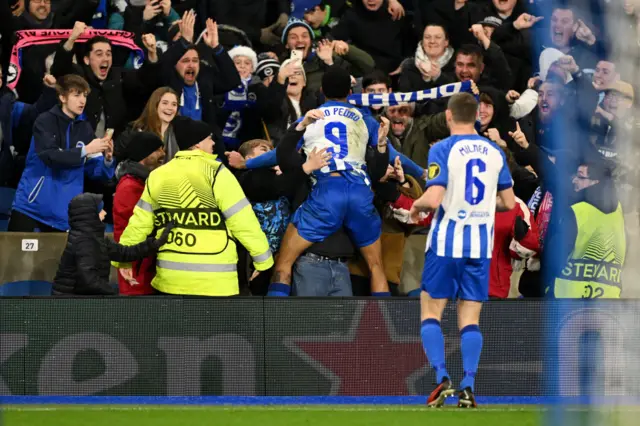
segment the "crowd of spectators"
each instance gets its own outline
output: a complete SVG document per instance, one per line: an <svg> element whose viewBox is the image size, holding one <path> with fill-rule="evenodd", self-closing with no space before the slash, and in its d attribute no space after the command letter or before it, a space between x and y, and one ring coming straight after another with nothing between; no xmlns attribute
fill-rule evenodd
<svg viewBox="0 0 640 426"><path fill-rule="evenodd" d="M564 267L584 224L566 211L579 201L586 201L604 215L616 212L620 203L629 227L638 223L634 191L638 184L635 105L637 66L640 55L640 5L631 0L554 2L539 0L0 0L0 51L2 78L0 94L0 187L15 188L9 232L65 232L74 229L72 199L86 192L104 197L105 225L119 241L142 195L150 173L174 159L196 127L175 121L181 116L206 125L213 141L212 154L236 176L275 257L292 214L312 189L311 173L327 164L324 153L288 158L276 152L291 125L325 102L321 77L333 66L344 68L352 77L354 93L380 94L424 91L447 84L472 80L479 88L479 132L499 145L507 155L519 204L515 210L497 213L489 295L495 298L543 296ZM392 295L416 295L419 290L430 218L412 224L408 214L412 201L421 195L429 174L427 159L430 146L449 135L444 114L446 99L381 107L360 107L368 114L390 120L390 158L382 166L373 151L367 160L376 207L382 218L382 262ZM370 295L368 267L356 252L348 232L340 231L304 252L293 267L293 294L305 296ZM271 273L237 243L239 292L266 295ZM154 257L121 268L118 287L121 294L153 294ZM64 282L59 292L110 294L86 273L77 275L75 286ZM623 267L625 247L624 224L611 256ZM87 268L85 255L75 267Z"/></svg>

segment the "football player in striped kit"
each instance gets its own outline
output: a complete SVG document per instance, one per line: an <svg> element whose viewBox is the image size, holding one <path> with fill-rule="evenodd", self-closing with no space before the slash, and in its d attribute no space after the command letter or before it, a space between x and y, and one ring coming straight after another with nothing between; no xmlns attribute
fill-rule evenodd
<svg viewBox="0 0 640 426"><path fill-rule="evenodd" d="M512 187L512 180L504 153L494 142L478 135L474 127L479 106L472 94L463 93L452 96L445 114L451 136L435 144L429 151L427 189L421 198L414 203L411 210L412 219L418 222L421 212L436 211L427 240L421 294L421 336L427 357L436 374L437 387L429 396L426 404L437 407L443 405L446 398L455 393L445 365L444 337L439 323L448 300L458 300L458 324L461 335L461 351L463 359L464 377L459 388L459 407L476 407L473 391L482 345L482 335L479 328L479 320L482 302L488 299L489 271L493 242L493 229L496 206L496 196L500 197L507 211L515 207L515 197Z"/></svg>
<svg viewBox="0 0 640 426"><path fill-rule="evenodd" d="M365 160L367 147L371 147L383 154L387 152L389 121L385 117L380 124L370 115L366 115L345 100L351 92L351 78L348 72L334 65L323 74L322 89L327 101L316 110L310 111L290 128L289 132L297 132L302 140L302 148L307 155L313 152L325 152L331 155L326 166L312 174L316 182L310 195L294 214L290 224L283 238L282 247L267 296L281 297L291 295L291 269L297 258L314 243L322 241L343 227L348 231L353 242L359 249L367 263L371 273L371 292L373 296L385 297L391 295L382 265L380 238L381 234L381 219L373 204L373 194Z"/></svg>

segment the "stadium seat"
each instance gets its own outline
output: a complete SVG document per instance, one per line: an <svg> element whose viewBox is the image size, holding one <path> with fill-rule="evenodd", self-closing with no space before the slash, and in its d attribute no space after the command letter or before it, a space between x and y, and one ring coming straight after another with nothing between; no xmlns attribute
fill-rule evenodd
<svg viewBox="0 0 640 426"><path fill-rule="evenodd" d="M0 297L15 296L50 296L52 293L52 283L45 281L37 281L20 281L12 282L0 285Z"/></svg>
<svg viewBox="0 0 640 426"><path fill-rule="evenodd" d="M15 195L15 189L11 188L4 187L0 187L0 232L4 232L7 231L8 223L12 205Z"/></svg>

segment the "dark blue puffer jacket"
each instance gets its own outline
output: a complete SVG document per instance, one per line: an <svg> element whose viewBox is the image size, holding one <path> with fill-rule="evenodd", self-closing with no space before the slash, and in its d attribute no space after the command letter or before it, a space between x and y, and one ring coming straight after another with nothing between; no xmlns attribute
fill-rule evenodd
<svg viewBox="0 0 640 426"><path fill-rule="evenodd" d="M56 106L36 119L33 130L33 135L26 162L26 166L17 189L13 209L18 211L40 222L62 231L69 230L67 212L70 200L84 191L84 176L95 180L108 180L114 176L115 162L106 163L102 154L83 157L83 148L95 138L93 128L82 116L73 119L64 114L60 106Z"/></svg>

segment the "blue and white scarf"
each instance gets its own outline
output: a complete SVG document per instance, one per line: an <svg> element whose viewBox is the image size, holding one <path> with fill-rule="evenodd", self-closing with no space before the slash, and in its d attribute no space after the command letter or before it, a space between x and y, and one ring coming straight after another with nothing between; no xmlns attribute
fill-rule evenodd
<svg viewBox="0 0 640 426"><path fill-rule="evenodd" d="M472 94L471 81L460 82L444 85L430 89L415 92L371 94L355 94L348 96L347 101L353 105L370 107L377 106L393 106L438 99L450 97L458 93L467 92ZM479 116L479 108L478 111L475 125L476 131L480 132L481 124ZM479 96L474 94L477 101L479 101Z"/></svg>
<svg viewBox="0 0 640 426"><path fill-rule="evenodd" d="M231 112L225 124L222 135L226 147L232 149L237 149L241 142L238 138L238 134L242 127L243 121L243 109L255 107L256 101L255 96L251 96L248 91L250 79L245 79L238 87L231 91L227 92L222 108Z"/></svg>
<svg viewBox="0 0 640 426"><path fill-rule="evenodd" d="M528 203L528 207L532 215L535 217L543 195L542 189L539 185L539 187L537 187L530 199Z"/></svg>
<svg viewBox="0 0 640 426"><path fill-rule="evenodd" d="M472 92L470 80L441 86L426 90L402 93L364 94L355 94L348 96L347 101L353 105L370 107L375 106L394 106L417 102L440 99L452 96L455 94L465 92ZM476 99L480 98L476 95Z"/></svg>

